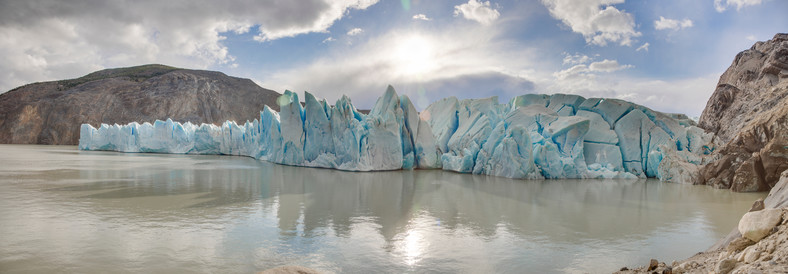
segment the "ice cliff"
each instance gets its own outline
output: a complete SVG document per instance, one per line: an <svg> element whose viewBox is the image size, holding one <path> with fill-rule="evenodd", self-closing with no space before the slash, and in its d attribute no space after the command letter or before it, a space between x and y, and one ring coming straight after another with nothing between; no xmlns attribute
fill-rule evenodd
<svg viewBox="0 0 788 274"><path fill-rule="evenodd" d="M171 120L140 124L112 125L102 124L98 129L88 124L81 125L79 144L80 150L103 150L137 152L242 155L281 164L358 171L413 169L444 169L458 172L518 178L619 178L652 177L678 181L700 162L701 156L711 152L711 135L698 128L686 116L660 113L639 105L616 99L588 98L564 94L546 95L528 94L516 97L503 105L495 98L458 100L455 96L439 100L419 113L406 95L399 96L390 85L367 115L358 112L347 97L342 97L333 106L306 92L303 106L296 93L286 91L278 100L280 113L266 106L256 120L240 125L233 121L226 121L223 125L178 123Z"/></svg>

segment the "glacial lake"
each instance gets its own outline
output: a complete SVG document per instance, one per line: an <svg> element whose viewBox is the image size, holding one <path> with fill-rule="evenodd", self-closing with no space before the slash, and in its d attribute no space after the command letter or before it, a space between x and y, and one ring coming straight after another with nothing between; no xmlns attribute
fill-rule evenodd
<svg viewBox="0 0 788 274"><path fill-rule="evenodd" d="M615 271L624 266L644 265L652 258L670 262L706 249L736 226L740 216L764 193L744 194L704 187L664 183L654 180L515 180L431 170L356 173L323 169L282 166L244 157L148 154L79 151L73 146L40 146L0 145L0 273L251 273L282 265L300 265L327 272L360 273L442 272L447 273L594 273Z"/></svg>

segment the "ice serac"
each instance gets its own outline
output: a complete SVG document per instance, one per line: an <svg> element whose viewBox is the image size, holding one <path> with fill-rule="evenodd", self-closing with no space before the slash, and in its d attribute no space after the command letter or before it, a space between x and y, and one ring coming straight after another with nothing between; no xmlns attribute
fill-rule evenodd
<svg viewBox="0 0 788 274"><path fill-rule="evenodd" d="M600 114L605 121L610 125L610 128L614 128L616 122L626 114L631 111L634 107L632 103L617 99L601 99L595 106L585 110L588 110Z"/></svg>
<svg viewBox="0 0 788 274"><path fill-rule="evenodd" d="M331 109L332 113L330 122L333 135L332 137L335 149L334 155L336 163L335 168L345 170L354 170L359 164L360 151L362 142L366 139L366 132L363 123L363 114L359 113L352 104L350 99L346 96L342 96Z"/></svg>
<svg viewBox="0 0 788 274"><path fill-rule="evenodd" d="M400 100L393 88L389 86L383 96L379 98L367 117L365 126L368 131L367 137L363 140L362 145L361 165L364 166L363 170L391 170L403 168L403 147L402 128L404 124L403 110L400 106Z"/></svg>
<svg viewBox="0 0 788 274"><path fill-rule="evenodd" d="M524 94L526 95L515 96L510 102L510 109L513 110L523 106L534 105L539 105L543 107L547 107L550 102L551 95L537 94Z"/></svg>
<svg viewBox="0 0 788 274"><path fill-rule="evenodd" d="M457 113L458 127L447 143L447 151L445 151L441 158L443 169L466 173L472 172L475 164L477 154L490 136L493 127L501 120L500 113L501 108L497 101L497 97L492 97L488 98L472 100L468 99L460 101Z"/></svg>
<svg viewBox="0 0 788 274"><path fill-rule="evenodd" d="M585 98L578 95L568 94L556 94L551 96L548 107L553 110L561 116L570 116L575 115L578 109L579 105L585 101Z"/></svg>
<svg viewBox="0 0 788 274"><path fill-rule="evenodd" d="M277 101L280 105L281 130L283 145L282 157L276 162L287 165L298 165L304 163L304 143L305 139L304 124L305 115L297 94L290 91L286 90L282 96Z"/></svg>
<svg viewBox="0 0 788 274"><path fill-rule="evenodd" d="M488 137L491 131L490 119L481 112L469 113L459 119L460 123L455 134L450 139L447 145L448 151L443 154L441 158L443 169L467 173L471 172L475 162L476 155Z"/></svg>
<svg viewBox="0 0 788 274"><path fill-rule="evenodd" d="M452 97L443 98L427 107L420 115L421 118L427 121L429 125L432 129L441 152L448 152L448 141L457 129L458 125L458 119L457 115L459 106L459 102L457 98L452 96Z"/></svg>
<svg viewBox="0 0 788 274"><path fill-rule="evenodd" d="M442 168L441 157L441 153L431 128L426 121L419 119L418 124L418 131L414 141L417 164L418 168L427 169Z"/></svg>
<svg viewBox="0 0 788 274"><path fill-rule="evenodd" d="M520 126L512 126L507 128L507 124L501 121L493 130L491 135L478 154L477 158L473 171L474 174L480 174L522 179L533 179L542 178L534 164L532 152L532 144L527 130Z"/></svg>
<svg viewBox="0 0 788 274"><path fill-rule="evenodd" d="M585 141L588 142L600 143L616 145L619 142L618 137L615 132L611 129L606 121L597 113L585 110L579 110L576 114L576 116L583 117L589 119L590 124L589 126L589 130L585 137Z"/></svg>
<svg viewBox="0 0 788 274"><path fill-rule="evenodd" d="M315 162L321 154L334 154L334 149L333 134L331 130L330 116L331 114L326 107L325 100L318 101L311 93L305 92L305 112L304 129L305 133L304 154L304 160L307 162ZM331 165L327 163L318 165Z"/></svg>
<svg viewBox="0 0 788 274"><path fill-rule="evenodd" d="M273 110L266 105L260 115L260 119L258 129L260 136L258 153L252 157L273 162L277 162L277 156L282 154L282 146L283 138L282 140L280 118L279 113Z"/></svg>
<svg viewBox="0 0 788 274"><path fill-rule="evenodd" d="M418 125L420 119L416 110L415 107L407 96L400 96L399 99L400 106L403 111L403 124L401 127L402 144L403 156L403 162L402 167L405 169L415 168L418 164L418 159L415 149L415 143L418 133L419 128Z"/></svg>
<svg viewBox="0 0 788 274"><path fill-rule="evenodd" d="M583 178L587 169L583 153L583 139L588 130L589 124L589 120L585 118L576 116L570 117L559 117L548 124L542 131L542 135L545 139L536 144L534 153L536 162L542 169L542 174L547 178Z"/></svg>
<svg viewBox="0 0 788 274"><path fill-rule="evenodd" d="M661 113L629 102L613 99L591 98L565 94L547 95L528 94L516 97L504 104L499 103L497 97L459 100L451 97L437 101L420 113L407 96L398 94L390 85L367 115L358 112L348 97L342 96L333 106L305 91L303 103L296 94L287 90L277 101L281 110L277 112L266 106L259 114L259 119L242 123L227 121L221 125L180 123L171 120L121 125L81 126L79 148L83 150L106 150L137 152L242 155L281 164L358 171L409 169L441 169L459 172L524 179L543 178L618 178L653 177L681 182L693 181L702 156L714 149L711 140L713 136L674 115Z"/></svg>

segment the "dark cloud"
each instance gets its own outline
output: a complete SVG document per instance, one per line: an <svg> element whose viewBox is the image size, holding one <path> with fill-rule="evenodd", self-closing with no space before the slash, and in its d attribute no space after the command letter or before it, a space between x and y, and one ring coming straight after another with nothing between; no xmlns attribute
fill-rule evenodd
<svg viewBox="0 0 788 274"><path fill-rule="evenodd" d="M123 0L111 1L40 1L0 1L0 55L9 57L0 66L0 92L30 82L81 76L98 68L134 65L145 63L159 63L194 68L203 68L218 64L230 64L235 60L222 43L222 32L253 32L259 41L270 40L312 32L323 32L352 9L365 9L378 0L312 0L290 1L269 0L211 1L206 0L190 1L183 0L161 1L144 0L140 1ZM63 67L79 68L62 70Z"/></svg>

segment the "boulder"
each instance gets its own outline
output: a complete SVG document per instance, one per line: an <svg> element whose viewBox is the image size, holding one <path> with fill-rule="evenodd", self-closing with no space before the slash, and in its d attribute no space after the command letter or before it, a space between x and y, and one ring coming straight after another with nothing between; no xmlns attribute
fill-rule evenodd
<svg viewBox="0 0 788 274"><path fill-rule="evenodd" d="M738 229L742 236L754 242L757 242L769 235L774 227L776 227L782 220L782 210L771 208L758 211L748 212L741 218L738 225Z"/></svg>
<svg viewBox="0 0 788 274"><path fill-rule="evenodd" d="M715 273L720 274L726 274L731 272L735 267L737 262L735 259L729 259L726 259L719 261L715 268Z"/></svg>
<svg viewBox="0 0 788 274"><path fill-rule="evenodd" d="M768 186L765 185L763 176L764 176L759 154L756 151L753 156L740 165L739 165L734 174L732 183L731 190L738 192L755 192L768 190Z"/></svg>

